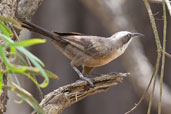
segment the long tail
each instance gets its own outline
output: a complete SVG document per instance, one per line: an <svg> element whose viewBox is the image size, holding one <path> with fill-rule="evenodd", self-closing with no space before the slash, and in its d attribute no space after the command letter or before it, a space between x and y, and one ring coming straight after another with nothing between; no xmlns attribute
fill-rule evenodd
<svg viewBox="0 0 171 114"><path fill-rule="evenodd" d="M20 20L22 27L23 27L33 32L35 32L48 37L53 40L57 41L61 41L62 39L61 40L60 35L56 34L45 29L35 24L28 22L29 21Z"/></svg>

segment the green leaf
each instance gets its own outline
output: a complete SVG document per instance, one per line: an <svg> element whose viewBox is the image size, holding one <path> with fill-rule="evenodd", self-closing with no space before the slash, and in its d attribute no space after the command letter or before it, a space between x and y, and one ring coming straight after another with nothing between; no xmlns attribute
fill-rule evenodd
<svg viewBox="0 0 171 114"><path fill-rule="evenodd" d="M44 66L43 62L31 53L23 47L19 47L21 46L15 48L20 51L22 53L27 57L30 59L30 58L33 59L43 66ZM6 41L12 45L13 45L14 41L12 40L8 37L2 34L0 34L0 37L4 38Z"/></svg>
<svg viewBox="0 0 171 114"><path fill-rule="evenodd" d="M13 72L18 73L22 73L26 71L26 68L24 67L17 67L14 65L10 64L7 58L6 57L4 51L6 51L2 49L4 48L0 45L0 55L1 59L5 65L7 69Z"/></svg>
<svg viewBox="0 0 171 114"><path fill-rule="evenodd" d="M39 76L41 75L41 73L39 69L35 67L28 67L27 71L34 75ZM49 79L50 78L55 79L59 79L59 76L58 76L50 71L46 69L44 69Z"/></svg>
<svg viewBox="0 0 171 114"><path fill-rule="evenodd" d="M10 36L8 32L4 27L2 23L0 21L0 27L1 33L9 37Z"/></svg>
<svg viewBox="0 0 171 114"><path fill-rule="evenodd" d="M37 44L44 43L47 41L44 39L32 39L28 40L22 41L17 41L11 44L9 45L11 46L15 46L13 47L19 46L28 47L26 46L31 46Z"/></svg>
<svg viewBox="0 0 171 114"><path fill-rule="evenodd" d="M23 57L24 56L20 55L21 54L17 52L16 54L17 58L24 67L25 65L26 67L27 63Z"/></svg>
<svg viewBox="0 0 171 114"><path fill-rule="evenodd" d="M14 65L13 64L14 67L19 69L20 68L24 69L24 73L25 72L28 74L30 74L38 76L42 75L40 71L37 67L26 66ZM59 76L58 76L50 71L45 69L43 69L47 75L49 79L50 78L55 79L59 79ZM22 73L20 72L15 72L18 73ZM25 73L24 74L25 76ZM30 76L29 77L30 79ZM36 82L36 84L37 84L37 83Z"/></svg>
<svg viewBox="0 0 171 114"><path fill-rule="evenodd" d="M24 75L28 77L28 78L32 80L32 82L36 84L36 85L42 87L40 85L34 77L33 77L28 73L23 73Z"/></svg>
<svg viewBox="0 0 171 114"><path fill-rule="evenodd" d="M32 59L37 62L43 66L44 66L43 62L38 58L27 50L25 48L21 47L16 47L17 51L18 50L31 60Z"/></svg>
<svg viewBox="0 0 171 114"><path fill-rule="evenodd" d="M21 85L19 80L16 74L17 73L12 72L12 74L18 86L21 87ZM10 84L11 84L11 83L10 82Z"/></svg>
<svg viewBox="0 0 171 114"><path fill-rule="evenodd" d="M55 79L59 79L59 76L58 76L50 71L49 70L45 70L46 73L49 78Z"/></svg>
<svg viewBox="0 0 171 114"><path fill-rule="evenodd" d="M23 47L19 46L17 47L16 48L16 49L25 55L30 60L32 64L40 70L40 72L44 78L44 80L41 84L37 85L42 88L45 88L49 83L49 79L46 73L42 67L43 66L44 66L43 62L27 50ZM10 64L5 56L2 54L3 56L3 61L4 61L6 66L8 66L8 68L9 68L14 72L22 73L22 75L25 71L26 70L24 66L24 68L20 67L22 68L17 68ZM7 42L11 45L15 42L8 37L2 34L0 34L0 37L4 38ZM2 53L3 51L1 49L0 50ZM1 47L2 47L1 45L0 49Z"/></svg>
<svg viewBox="0 0 171 114"><path fill-rule="evenodd" d="M0 55L1 59L5 65L7 69L11 70L11 71L20 73L25 71L26 69L27 68L21 67L15 67L14 65L10 64L10 63L5 54L5 52L4 48L0 45Z"/></svg>
<svg viewBox="0 0 171 114"><path fill-rule="evenodd" d="M9 43L14 43L14 42L11 38L0 33L0 37L7 41Z"/></svg>
<svg viewBox="0 0 171 114"><path fill-rule="evenodd" d="M13 35L13 34L10 28L5 25L4 23L0 22L0 27L1 33L7 36L8 37L14 36Z"/></svg>
<svg viewBox="0 0 171 114"><path fill-rule="evenodd" d="M49 79L46 73L42 67L40 66L43 65L44 66L43 62L42 62L35 56L29 52L29 51L22 47L16 47L18 50L28 57L28 58L32 63L32 64L40 70L40 72L44 78L45 79L42 83L37 86L39 86L43 88L47 87L48 83L49 83Z"/></svg>
<svg viewBox="0 0 171 114"><path fill-rule="evenodd" d="M15 100L13 101L17 104L19 104L23 103L24 99L23 97L21 100Z"/></svg>
<svg viewBox="0 0 171 114"><path fill-rule="evenodd" d="M11 66L10 65L8 59L6 57L4 51L5 53L5 51L1 44L0 45L0 55L1 59L6 66L7 67Z"/></svg>
<svg viewBox="0 0 171 114"><path fill-rule="evenodd" d="M42 108L33 96L27 91L13 83L12 84L11 86L5 85L3 85L3 88L10 90L19 96L27 102L38 114L45 114L44 110Z"/></svg>
<svg viewBox="0 0 171 114"><path fill-rule="evenodd" d="M21 24L16 20L12 18L8 17L7 17L0 15L0 21L5 22L11 22L13 24L19 26L17 27L21 27Z"/></svg>
<svg viewBox="0 0 171 114"><path fill-rule="evenodd" d="M39 69L40 71L40 72L44 78L44 81L40 84L38 85L42 88L48 87L47 86L49 83L49 79L45 71L44 70L35 60L31 59L30 60L33 64L33 65Z"/></svg>
<svg viewBox="0 0 171 114"><path fill-rule="evenodd" d="M15 47L10 47L10 55L12 55L17 56Z"/></svg>

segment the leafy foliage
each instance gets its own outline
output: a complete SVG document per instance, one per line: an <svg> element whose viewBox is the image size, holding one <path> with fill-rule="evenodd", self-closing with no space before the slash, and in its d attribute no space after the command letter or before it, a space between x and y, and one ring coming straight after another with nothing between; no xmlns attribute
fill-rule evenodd
<svg viewBox="0 0 171 114"><path fill-rule="evenodd" d="M11 30L5 23L12 23L13 25L21 27L19 23L15 20L10 18L4 17L0 15L0 93L2 90L2 88L5 88L14 92L34 108L37 112L41 114L44 113L42 108L40 107L38 102L25 90L22 88L21 88L19 84L17 85L13 82L11 80L11 76L19 74L23 74L22 75L27 77L33 81L36 85L42 88L48 87L47 86L49 82L49 78L59 79L57 78L59 77L49 71L44 69L43 67L45 66L43 62L38 58L26 49L25 47L31 46L37 44L45 43L46 41L43 39L33 39L22 41L14 41L10 38L14 37L14 36ZM35 75L39 75L43 77L45 79L44 80L40 85L34 77ZM3 75L7 75L10 82L8 85L3 85L2 78L3 80ZM28 59L31 63L34 66L29 65L25 58L29 58ZM16 64L16 60L20 62ZM19 82L18 79L17 82Z"/></svg>

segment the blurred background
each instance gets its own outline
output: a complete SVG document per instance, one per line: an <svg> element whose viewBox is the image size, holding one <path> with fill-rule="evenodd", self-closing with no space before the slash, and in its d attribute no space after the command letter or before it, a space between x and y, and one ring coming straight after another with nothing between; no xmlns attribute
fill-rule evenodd
<svg viewBox="0 0 171 114"><path fill-rule="evenodd" d="M149 19L146 9L142 0L73 0L44 0L44 1L36 13L32 18L32 22L41 26L51 31L66 32L79 32L90 35L94 35L108 37L114 33L123 30L134 32L138 32L143 34L146 36L144 38L133 40L132 44L125 53L125 54L108 64L104 66L97 68L92 72L97 73L122 72L131 72L131 76L124 79L123 83L117 85L112 87L108 91L90 96L86 98L64 110L62 114L122 114L124 113L134 106L134 104L138 101L144 90L140 85L146 84L144 86L145 88L148 84L143 81L148 82L152 74L153 68L155 64L156 58L156 47L153 33ZM37 56L45 63L47 69L60 76L60 80L50 80L50 85L46 88L42 89L44 95L54 90L61 86L74 82L79 79L77 75L73 70L70 65L70 61L60 52L55 47L51 41L47 37L47 43L39 45L33 46L30 50ZM8 101L8 109L5 114L28 114L33 110L26 104L15 104L14 101L15 98L12 93L10 96L14 98ZM163 21L162 18L162 4L151 4L156 21L160 37L162 42ZM36 97L40 102L40 97L37 89L33 83L27 79L22 78L22 85ZM164 82L168 88L171 88L171 61L166 56L165 73ZM166 51L171 54L171 38L170 26L171 22L168 14L167 35L167 46ZM142 114L146 113L148 102L144 101L132 114ZM30 38L46 38L37 34L33 34ZM157 108L153 107L152 114L156 113L156 109ZM163 114L170 114L166 110ZM171 100L168 100L171 105Z"/></svg>

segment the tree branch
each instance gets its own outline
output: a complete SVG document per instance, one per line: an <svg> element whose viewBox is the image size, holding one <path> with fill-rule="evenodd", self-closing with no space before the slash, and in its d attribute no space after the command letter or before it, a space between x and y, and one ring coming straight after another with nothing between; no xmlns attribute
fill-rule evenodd
<svg viewBox="0 0 171 114"><path fill-rule="evenodd" d="M6 112L6 108L7 102L9 98L8 97L8 93L6 89L2 89L2 92L0 96L0 114L3 114L1 113ZM3 78L3 84L6 85L7 85L7 81L8 83L7 79L7 75L4 74L2 78Z"/></svg>
<svg viewBox="0 0 171 114"><path fill-rule="evenodd" d="M169 58L171 58L171 55L168 53L163 51L161 52L165 53L165 55Z"/></svg>
<svg viewBox="0 0 171 114"><path fill-rule="evenodd" d="M162 2L162 0L148 0L150 3L154 3L161 4Z"/></svg>
<svg viewBox="0 0 171 114"><path fill-rule="evenodd" d="M16 13L16 17L23 19L27 19L26 20L31 18L35 13L43 1L44 0L20 0L18 3Z"/></svg>
<svg viewBox="0 0 171 114"><path fill-rule="evenodd" d="M122 82L123 78L128 76L131 74L127 73L118 73L116 74L109 74L93 78L93 82L95 86L94 88L90 88L92 87L86 82L88 81L79 80L74 83L70 84L60 87L52 92L46 95L44 99L42 100L40 104L43 108L47 114L57 114L61 113L64 109L73 104L83 99L88 96L101 92L103 92L110 88L111 86L116 85L119 83L117 82ZM33 113L35 113L34 111Z"/></svg>
<svg viewBox="0 0 171 114"><path fill-rule="evenodd" d="M167 0L165 0L165 2L167 6L170 16L171 16L171 1Z"/></svg>
<svg viewBox="0 0 171 114"><path fill-rule="evenodd" d="M164 0L167 6L170 16L171 16L171 1L167 0ZM151 3L153 3L162 4L162 0L147 0Z"/></svg>

